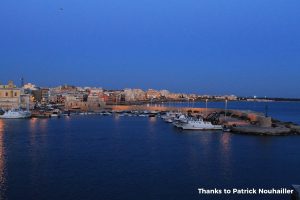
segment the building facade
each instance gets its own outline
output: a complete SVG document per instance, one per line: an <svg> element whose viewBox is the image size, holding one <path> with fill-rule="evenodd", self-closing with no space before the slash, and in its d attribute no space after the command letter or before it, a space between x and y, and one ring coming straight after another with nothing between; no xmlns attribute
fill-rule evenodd
<svg viewBox="0 0 300 200"><path fill-rule="evenodd" d="M8 81L10 82L6 85L0 85L0 108L3 109L8 110L6 109L19 108L20 106L20 96L22 91L21 89L16 87L12 81Z"/></svg>

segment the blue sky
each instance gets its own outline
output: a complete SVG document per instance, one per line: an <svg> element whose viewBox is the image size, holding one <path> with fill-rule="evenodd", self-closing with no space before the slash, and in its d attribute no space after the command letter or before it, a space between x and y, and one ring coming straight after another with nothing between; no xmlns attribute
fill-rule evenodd
<svg viewBox="0 0 300 200"><path fill-rule="evenodd" d="M246 1L236 0L126 0L53 0L49 1L33 0L1 0L0 5L0 55L1 83L11 79L17 81L23 75L27 81L43 86L53 86L65 83L84 86L100 86L113 89L129 87L167 89L177 92L191 92L203 94L225 94L271 96L300 97L300 0L251 0Z"/></svg>

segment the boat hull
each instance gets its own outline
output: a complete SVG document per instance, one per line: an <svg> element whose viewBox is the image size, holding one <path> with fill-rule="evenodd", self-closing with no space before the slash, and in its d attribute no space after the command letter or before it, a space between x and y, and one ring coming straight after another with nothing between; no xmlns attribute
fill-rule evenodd
<svg viewBox="0 0 300 200"><path fill-rule="evenodd" d="M31 114L27 114L17 115L10 115L4 114L0 116L1 119L22 119L31 117Z"/></svg>
<svg viewBox="0 0 300 200"><path fill-rule="evenodd" d="M219 126L207 127L201 127L193 126L186 125L182 126L177 126L180 128L184 130L222 130L222 129L221 125L219 128Z"/></svg>

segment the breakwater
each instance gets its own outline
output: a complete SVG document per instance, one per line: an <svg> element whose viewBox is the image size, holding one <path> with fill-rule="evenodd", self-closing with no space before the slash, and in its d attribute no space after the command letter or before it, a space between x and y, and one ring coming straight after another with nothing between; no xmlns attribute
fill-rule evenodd
<svg viewBox="0 0 300 200"><path fill-rule="evenodd" d="M117 106L107 106L106 110L107 109L114 111L148 111L169 112L169 111L195 114L196 113L205 116L215 112L223 114L220 117L220 124L230 126L232 132L245 134L264 135L273 135L271 136L279 135L283 135L300 134L300 126L293 123L284 122L277 120L272 119L272 117L265 116L263 113L247 110L235 110L231 109L227 110L219 108L202 108L180 107L152 106L142 105L119 105ZM224 116L226 111L226 117Z"/></svg>
<svg viewBox="0 0 300 200"><path fill-rule="evenodd" d="M225 109L217 108L201 108L181 107L175 107L157 106L137 105L118 105L116 106L107 106L106 108L113 111L129 111L133 110L140 111L154 111L165 112L169 111L186 113L189 112L195 113L199 113L203 115L208 115L215 112L222 113L220 112L225 112ZM263 113L256 112L247 110L238 110L228 109L230 110L226 110L226 113L237 116L238 117L242 117L246 118L250 121L257 121L261 122L261 125L267 126L271 125L270 124L266 122L270 122L271 118L269 117L265 117Z"/></svg>

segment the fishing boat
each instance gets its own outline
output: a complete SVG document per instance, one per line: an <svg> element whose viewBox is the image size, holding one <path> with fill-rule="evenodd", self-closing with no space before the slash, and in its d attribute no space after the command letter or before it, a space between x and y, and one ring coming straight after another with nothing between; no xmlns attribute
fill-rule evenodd
<svg viewBox="0 0 300 200"><path fill-rule="evenodd" d="M211 122L205 121L201 118L198 119L194 118L190 118L185 122L181 122L176 124L176 127L180 128L184 130L221 130L224 128L220 125L213 125Z"/></svg>

